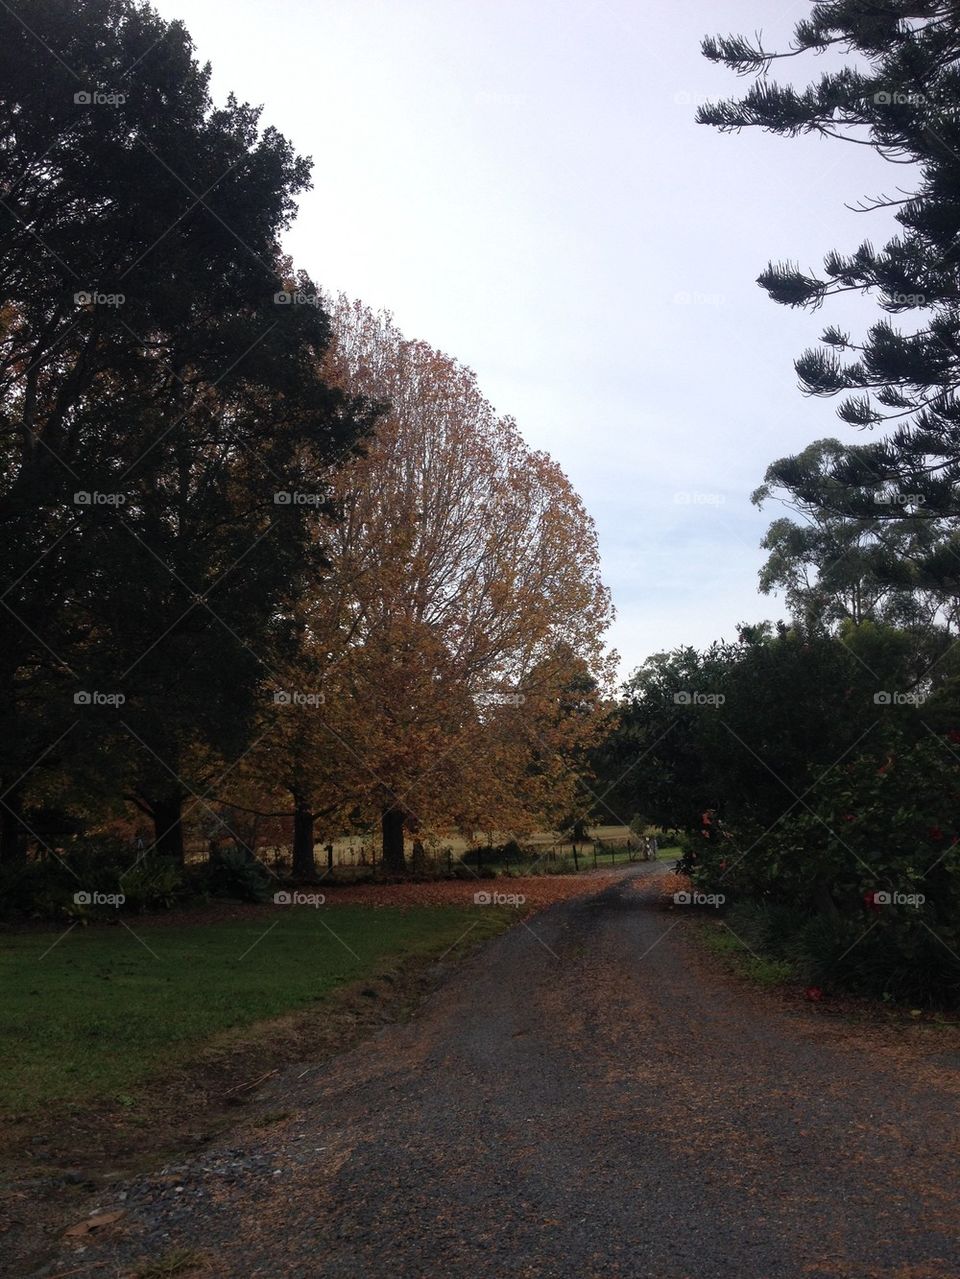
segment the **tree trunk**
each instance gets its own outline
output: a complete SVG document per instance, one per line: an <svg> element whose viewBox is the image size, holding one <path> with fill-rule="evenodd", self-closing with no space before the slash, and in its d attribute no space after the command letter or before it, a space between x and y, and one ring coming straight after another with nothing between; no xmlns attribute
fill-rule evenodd
<svg viewBox="0 0 960 1279"><path fill-rule="evenodd" d="M155 851L161 856L170 859L180 866L184 865L184 852L182 818L182 797L178 795L161 799L152 800L150 804L153 818Z"/></svg>
<svg viewBox="0 0 960 1279"><path fill-rule="evenodd" d="M388 807L382 811L382 859L383 869L389 874L405 874L407 869L404 852L404 813L400 808Z"/></svg>
<svg viewBox="0 0 960 1279"><path fill-rule="evenodd" d="M9 792L0 804L0 864L5 866L21 863L25 860L26 850L23 836L24 828L20 820L21 798L16 792Z"/></svg>
<svg viewBox="0 0 960 1279"><path fill-rule="evenodd" d="M298 881L314 881L317 876L314 848L314 815L304 797L294 794L295 807L292 864L293 878Z"/></svg>

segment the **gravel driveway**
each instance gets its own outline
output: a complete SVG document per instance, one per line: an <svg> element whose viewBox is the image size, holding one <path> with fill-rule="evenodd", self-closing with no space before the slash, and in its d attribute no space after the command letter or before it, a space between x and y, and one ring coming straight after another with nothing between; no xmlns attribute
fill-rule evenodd
<svg viewBox="0 0 960 1279"><path fill-rule="evenodd" d="M317 1067L290 1070L257 1103L284 1116L242 1148L214 1147L192 1162L134 1182L101 1209L126 1209L121 1223L82 1243L70 1242L41 1273L101 1276L180 1273L147 1265L197 1262L187 1275L253 1277L485 1277L697 1279L959 1279L957 1188L958 1079L944 1041L920 1028L861 1027L753 990L723 973L687 938L688 918L656 908L649 890L659 867L635 866L613 879L597 880L597 894L553 906L483 947L430 997L412 1023L387 1028L360 1049Z"/></svg>

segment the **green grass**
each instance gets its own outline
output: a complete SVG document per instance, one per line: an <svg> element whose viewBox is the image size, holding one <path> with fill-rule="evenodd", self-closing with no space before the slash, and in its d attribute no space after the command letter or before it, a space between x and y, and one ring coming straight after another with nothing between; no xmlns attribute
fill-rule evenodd
<svg viewBox="0 0 960 1279"><path fill-rule="evenodd" d="M535 852L530 859L517 861L483 860L482 869L493 869L498 875L520 877L530 874L575 873L575 863L571 852L567 850L559 857L553 860ZM592 844L578 847L579 872L614 866L624 866L632 864L643 864L643 860L637 852L630 853L624 848L598 850L595 867ZM681 851L677 845L658 849L657 862L674 862L679 858ZM475 863L471 863L471 868L476 869Z"/></svg>
<svg viewBox="0 0 960 1279"><path fill-rule="evenodd" d="M611 849L602 849L597 851L597 867L632 863L641 865L644 860L636 851L631 853L622 848ZM668 846L658 848L656 861L676 861L680 855L680 850L678 846ZM585 849L579 852L581 868L592 869L594 865L592 845L587 845Z"/></svg>
<svg viewBox="0 0 960 1279"><path fill-rule="evenodd" d="M765 987L774 987L785 983L796 977L794 966L787 961L753 954L728 927L718 923L700 930L698 934L700 940L710 951L723 957L738 972Z"/></svg>
<svg viewBox="0 0 960 1279"><path fill-rule="evenodd" d="M0 938L0 1031L4 1068L0 1075L0 1111L29 1112L49 1104L79 1105L99 1096L134 1105L136 1088L159 1071L189 1060L198 1047L215 1035L310 1006L343 984L374 977L405 957L439 955L457 944L469 928L470 943L499 931L517 918L513 910L465 910L459 907L370 908L346 906L333 909L283 908L275 922L268 917L191 926L138 927L136 937L124 927L74 930L52 947L53 933L12 935Z"/></svg>

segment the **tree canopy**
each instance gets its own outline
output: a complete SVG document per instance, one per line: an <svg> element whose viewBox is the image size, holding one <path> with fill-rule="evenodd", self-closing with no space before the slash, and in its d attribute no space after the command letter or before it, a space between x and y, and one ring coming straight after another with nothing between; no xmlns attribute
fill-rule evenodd
<svg viewBox="0 0 960 1279"><path fill-rule="evenodd" d="M792 262L770 263L758 279L776 303L820 309L838 295L853 292L873 296L883 315L859 338L831 324L823 332L820 346L804 353L795 364L803 391L819 397L841 396L839 418L856 429L886 428L878 439L843 445L826 469L830 483L802 457L777 461L768 477L803 501L816 503L835 514L883 523L920 518L936 522L960 513L957 484L960 479L960 321L957 240L960 223L960 25L953 3L834 1L814 4L810 16L797 22L790 46L775 51L740 35L705 39L703 51L709 59L757 80L741 98L701 106L698 120L728 133L754 127L789 138L808 133L871 149L896 167L891 192L867 196L858 207L864 213L891 209L899 231L880 247L865 239L854 252L828 251L821 274L810 274ZM801 88L772 79L779 65L828 50L843 63ZM925 560L924 571L956 593L956 548L946 540Z"/></svg>

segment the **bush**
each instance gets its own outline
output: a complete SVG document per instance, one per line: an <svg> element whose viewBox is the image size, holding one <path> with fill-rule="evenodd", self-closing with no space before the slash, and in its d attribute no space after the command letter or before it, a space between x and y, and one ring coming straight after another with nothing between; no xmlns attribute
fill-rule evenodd
<svg viewBox="0 0 960 1279"><path fill-rule="evenodd" d="M120 877L121 890L125 896L124 909L143 913L155 910L170 910L188 896L189 888L183 870L170 859L158 858L145 858Z"/></svg>
<svg viewBox="0 0 960 1279"><path fill-rule="evenodd" d="M28 860L18 865L0 867L0 909L5 917L23 916L53 920L67 918L82 921L115 919L119 910L142 912L172 908L187 895L187 885L183 871L168 859L150 857L137 859L129 846L121 842L84 840L65 850L62 855ZM98 894L113 900L124 898L119 904L95 901Z"/></svg>
<svg viewBox="0 0 960 1279"><path fill-rule="evenodd" d="M515 839L511 839L500 845L485 846L472 848L464 852L461 858L462 862L468 865L482 865L486 862L507 863L521 864L529 859L531 855L529 851L524 849Z"/></svg>
<svg viewBox="0 0 960 1279"><path fill-rule="evenodd" d="M814 985L831 985L918 1003L960 1003L960 831L956 817L960 793L960 756L930 733L919 743L892 732L871 736L871 750L851 758L811 786L807 798L768 829L743 822L726 826L720 816L686 841L680 866L704 892L722 891L730 901L751 903L754 913L743 916L747 944L794 960ZM951 742L960 742L960 732L950 730Z"/></svg>
<svg viewBox="0 0 960 1279"><path fill-rule="evenodd" d="M272 895L275 881L266 868L257 858L239 851L225 850L207 865L201 879L203 885L213 896L251 902L264 902Z"/></svg>
<svg viewBox="0 0 960 1279"><path fill-rule="evenodd" d="M30 916L44 918L58 918L65 914L72 900L76 884L59 863L51 859L40 861L32 860L19 864L0 867L0 913L3 917Z"/></svg>
<svg viewBox="0 0 960 1279"><path fill-rule="evenodd" d="M771 963L784 965L783 971L808 985L836 990L843 989L916 1005L956 1005L960 1000L960 962L948 954L938 937L892 907L889 914L867 920L827 914L811 914L780 904L743 902L733 907L728 916L730 929L739 941Z"/></svg>

